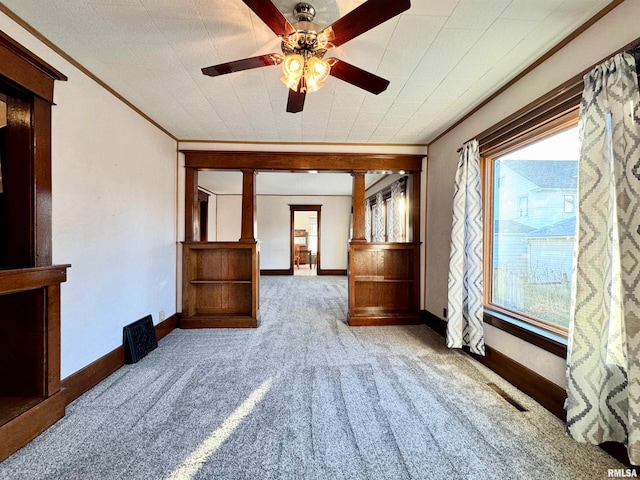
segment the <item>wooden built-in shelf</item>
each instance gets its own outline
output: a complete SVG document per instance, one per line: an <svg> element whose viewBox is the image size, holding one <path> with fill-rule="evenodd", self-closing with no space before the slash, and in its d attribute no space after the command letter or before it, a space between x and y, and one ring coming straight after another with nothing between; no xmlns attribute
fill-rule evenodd
<svg viewBox="0 0 640 480"><path fill-rule="evenodd" d="M420 323L419 298L419 243L392 243L354 242L349 245L349 326L416 324Z"/></svg>
<svg viewBox="0 0 640 480"><path fill-rule="evenodd" d="M69 265L51 266L0 270L0 368L0 462L64 416L65 404L60 391L60 283L66 281L66 271Z"/></svg>
<svg viewBox="0 0 640 480"><path fill-rule="evenodd" d="M259 322L258 295L259 261L259 251L257 242L183 242L183 305L180 327L185 328L212 328L257 327Z"/></svg>

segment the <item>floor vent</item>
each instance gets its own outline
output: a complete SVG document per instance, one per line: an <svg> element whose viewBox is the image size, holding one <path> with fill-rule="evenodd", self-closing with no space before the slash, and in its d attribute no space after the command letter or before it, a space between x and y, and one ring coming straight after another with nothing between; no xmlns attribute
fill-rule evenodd
<svg viewBox="0 0 640 480"><path fill-rule="evenodd" d="M514 399L507 393L494 383L486 383L491 388L515 408L521 412L526 412L529 410Z"/></svg>
<svg viewBox="0 0 640 480"><path fill-rule="evenodd" d="M135 363L141 359L153 350L157 348L157 338L151 315L147 316L124 327L123 332L123 339L125 354L125 363L130 364Z"/></svg>

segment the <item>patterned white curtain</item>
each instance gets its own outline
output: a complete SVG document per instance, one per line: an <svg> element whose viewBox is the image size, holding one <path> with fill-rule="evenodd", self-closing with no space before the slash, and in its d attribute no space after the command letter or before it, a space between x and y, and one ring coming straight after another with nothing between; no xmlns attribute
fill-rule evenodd
<svg viewBox="0 0 640 480"><path fill-rule="evenodd" d="M460 156L455 178L455 182L449 276L448 281L448 302L447 347L452 348L470 347L471 352L482 355L485 353L483 325L483 233L479 146L478 141L474 140L463 145Z"/></svg>
<svg viewBox="0 0 640 480"><path fill-rule="evenodd" d="M389 207L387 213L389 217L389 222L388 241L393 242L402 242L404 239L404 228L405 224L404 217L404 211L403 204L404 200L401 181L396 181L391 186L391 194L389 202Z"/></svg>
<svg viewBox="0 0 640 480"><path fill-rule="evenodd" d="M567 363L567 430L572 437L581 442L597 444L607 441L625 442L632 464L640 465L640 297L639 293L640 261L640 100L633 56L620 54L598 66L586 75L579 120L581 144L578 187L577 239L574 260L574 279Z"/></svg>
<svg viewBox="0 0 640 480"><path fill-rule="evenodd" d="M365 199L365 237L368 242L372 241L371 240L371 206L369 198Z"/></svg>
<svg viewBox="0 0 640 480"><path fill-rule="evenodd" d="M384 206L384 199L381 191L376 194L376 202L373 208L373 223L372 242L385 242L385 229Z"/></svg>

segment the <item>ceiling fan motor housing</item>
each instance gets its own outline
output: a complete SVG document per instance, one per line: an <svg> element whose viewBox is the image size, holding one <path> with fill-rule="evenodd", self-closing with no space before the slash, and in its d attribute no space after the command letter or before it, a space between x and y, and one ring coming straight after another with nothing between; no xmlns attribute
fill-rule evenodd
<svg viewBox="0 0 640 480"><path fill-rule="evenodd" d="M302 2L295 5L293 12L295 17L298 21L292 24L296 31L282 39L282 51L285 55L294 54L299 54L307 58L314 56L319 58L323 57L327 50L326 46L327 42L323 42L319 41L319 34L322 30L322 27L313 22L316 12L314 7L307 3Z"/></svg>
<svg viewBox="0 0 640 480"><path fill-rule="evenodd" d="M300 22L312 22L316 14L315 8L308 3L300 2L295 5L293 11L294 17Z"/></svg>

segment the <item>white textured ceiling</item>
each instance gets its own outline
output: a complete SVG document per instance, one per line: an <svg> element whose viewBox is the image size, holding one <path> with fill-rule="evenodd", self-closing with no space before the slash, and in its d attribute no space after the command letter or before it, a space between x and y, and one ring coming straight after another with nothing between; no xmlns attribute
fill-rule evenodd
<svg viewBox="0 0 640 480"><path fill-rule="evenodd" d="M414 0L410 10L332 51L332 55L390 80L390 88L377 97L330 76L322 90L308 95L302 114L286 114L287 88L279 81L282 74L278 65L212 78L201 75L201 67L279 51L279 40L241 0L2 0L7 7L179 140L425 144L603 8L611 0ZM312 0L317 12L315 22L325 27L363 2L348 0ZM293 22L291 12L296 0L274 0L275 5Z"/></svg>

